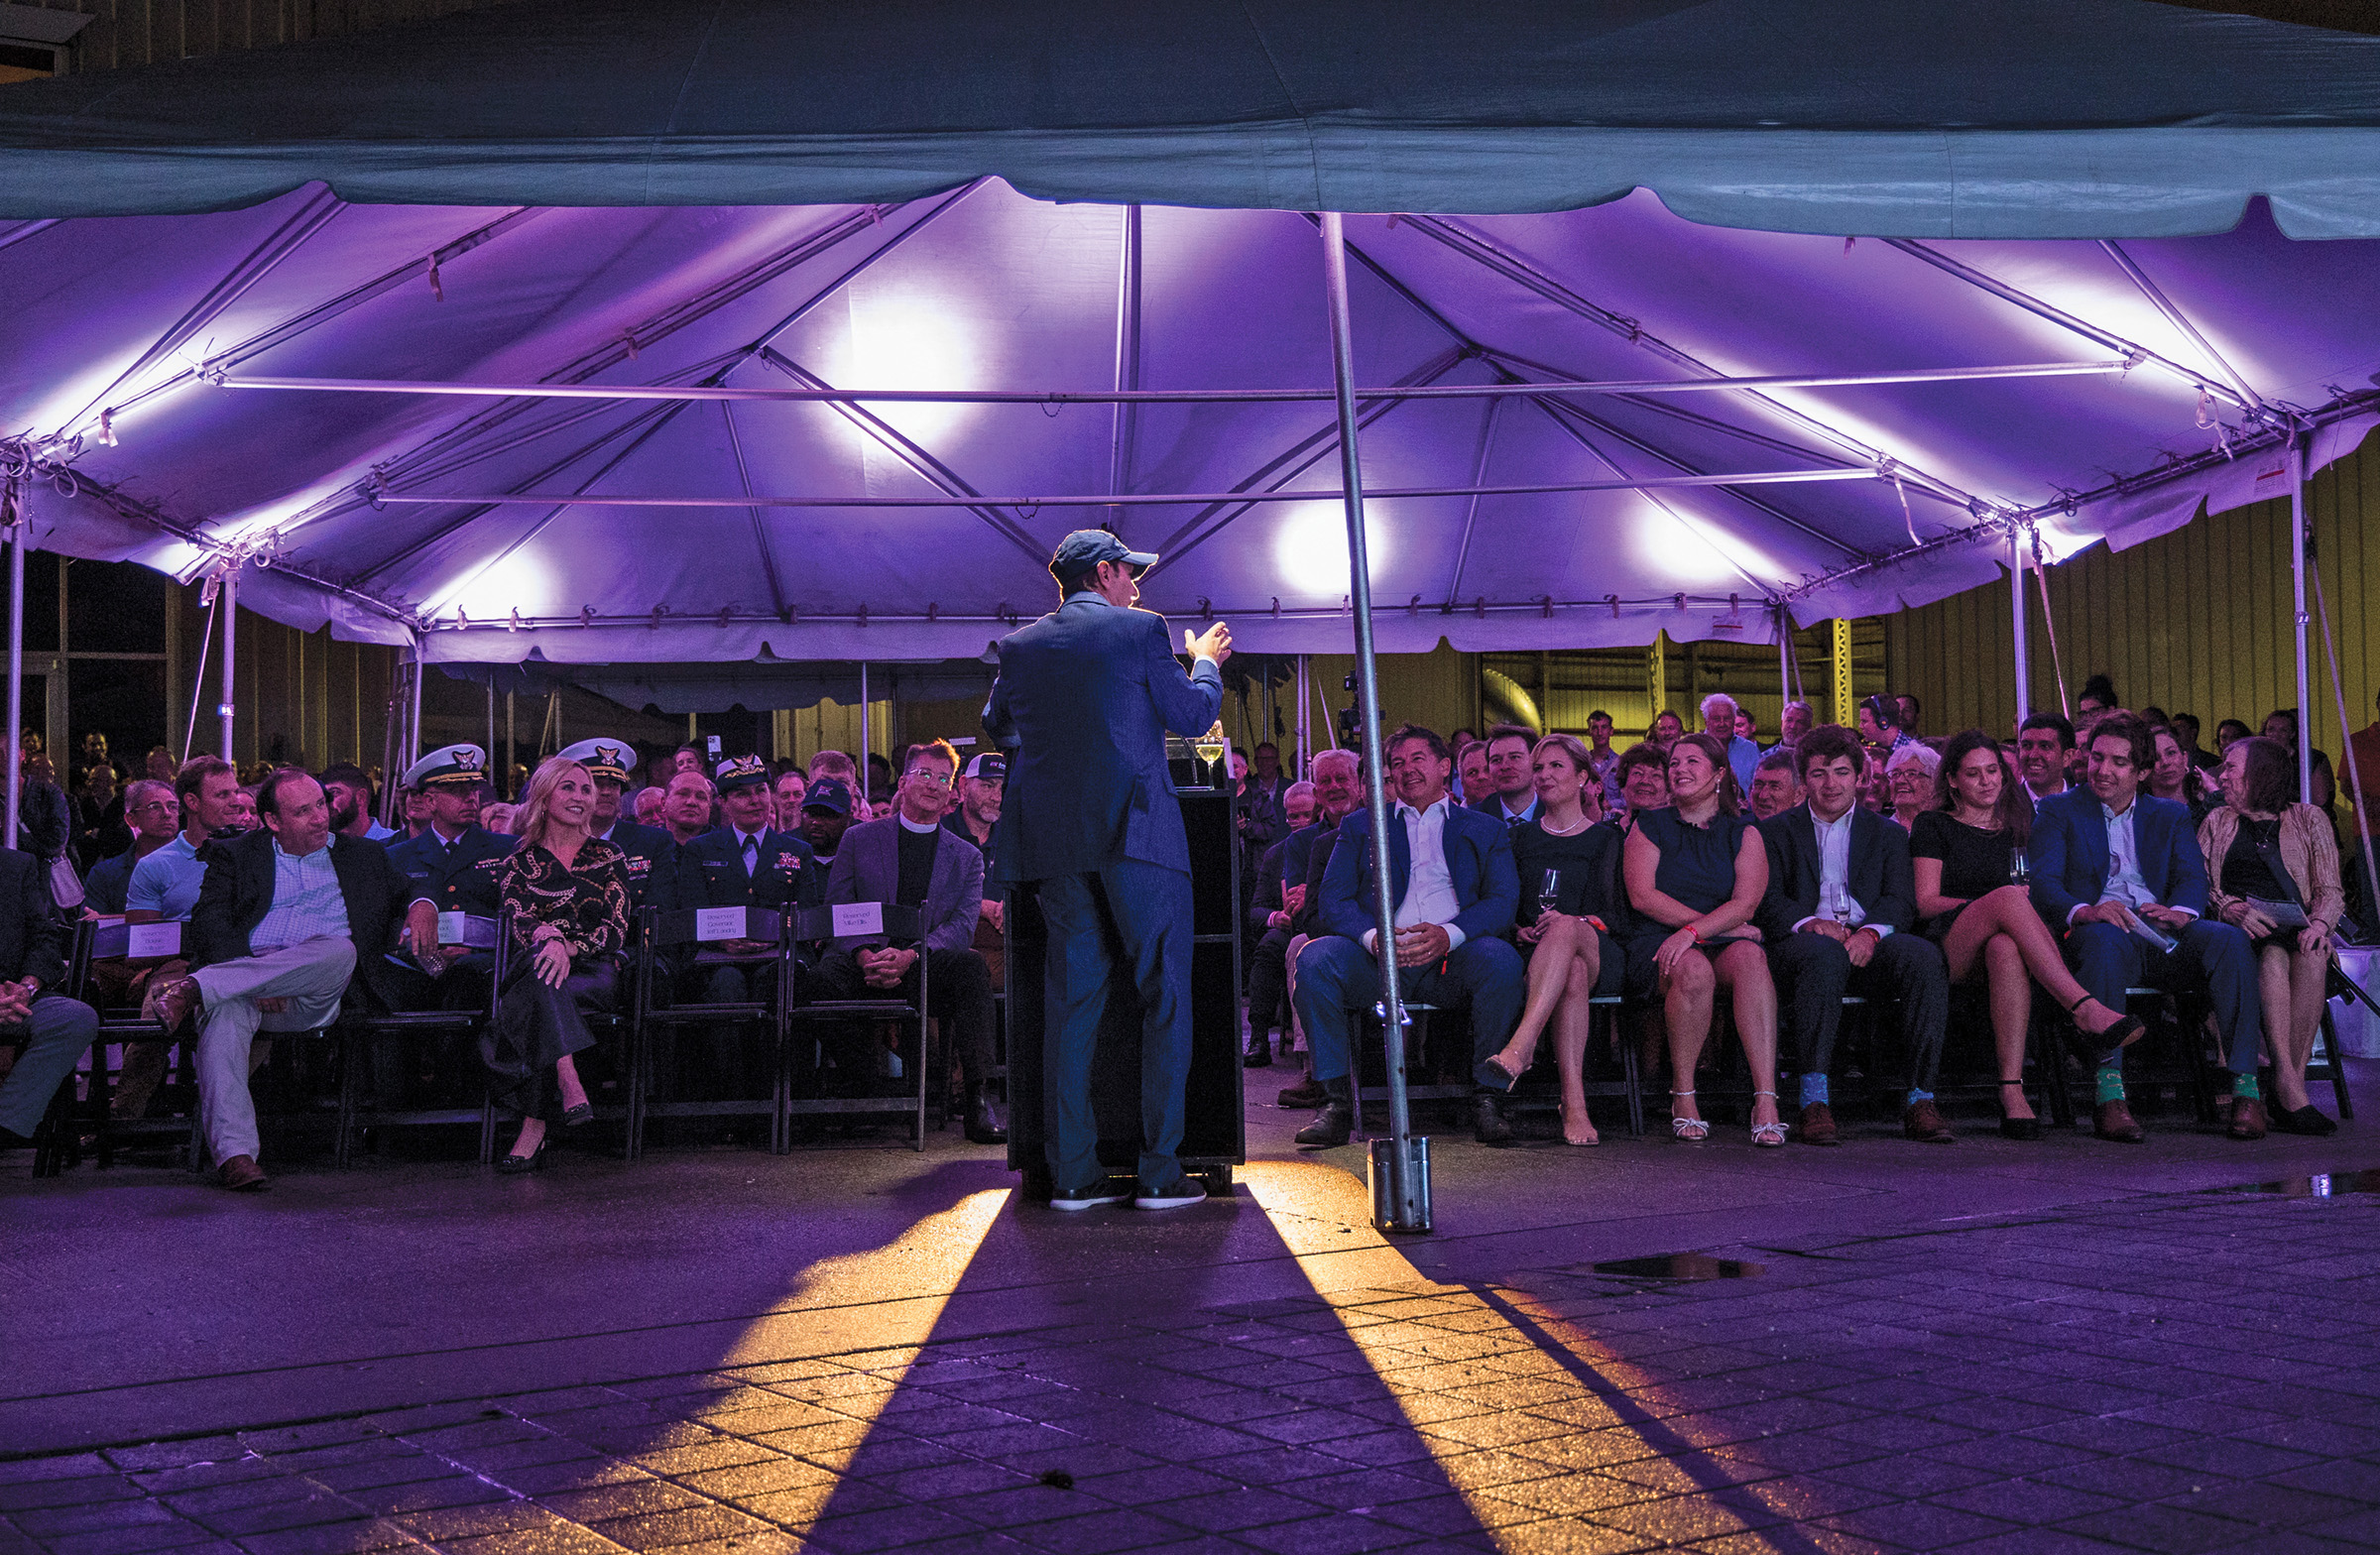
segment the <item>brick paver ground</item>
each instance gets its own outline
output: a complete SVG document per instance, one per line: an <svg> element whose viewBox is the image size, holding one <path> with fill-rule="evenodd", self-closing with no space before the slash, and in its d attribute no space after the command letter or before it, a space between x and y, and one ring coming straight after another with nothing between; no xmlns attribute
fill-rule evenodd
<svg viewBox="0 0 2380 1555"><path fill-rule="evenodd" d="M1105 1321L285 1427L0 1464L0 1555L333 1555L425 1547L465 1555L933 1550L1090 1555L1137 1549L1318 1555L1388 1549L1816 1551L2350 1550L2380 1539L2380 1196L2177 1195L1884 1238L1725 1253L1763 1262L1754 1277L1674 1283L1550 1267L1492 1288L1406 1282L1129 1321Z"/></svg>

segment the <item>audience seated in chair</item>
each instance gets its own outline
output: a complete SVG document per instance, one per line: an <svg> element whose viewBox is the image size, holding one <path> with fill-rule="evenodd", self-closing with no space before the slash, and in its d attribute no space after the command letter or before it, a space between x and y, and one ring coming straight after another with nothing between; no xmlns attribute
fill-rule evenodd
<svg viewBox="0 0 2380 1555"><path fill-rule="evenodd" d="M124 908L128 922L187 922L197 902L206 866L200 851L219 835L231 835L236 800L241 794L235 770L220 758L199 755L181 765L174 784L180 831L136 863L127 884ZM170 1040L125 1041L120 1072L110 1103L111 1118L143 1118L166 1074ZM187 974L190 943L185 933L181 955L158 964L135 965L123 961L95 963L94 981L109 1008L141 1004L155 982ZM254 1043L251 1066L260 1066L270 1054L270 1040Z"/></svg>
<svg viewBox="0 0 2380 1555"><path fill-rule="evenodd" d="M125 913L132 873L142 859L171 843L180 828L179 804L173 783L141 778L128 785L125 791L125 818L131 829L131 843L125 850L96 864L85 877L85 915L115 915Z"/></svg>
<svg viewBox="0 0 2380 1555"><path fill-rule="evenodd" d="M501 906L511 913L508 976L480 1049L496 1100L523 1117L521 1133L495 1169L508 1175L535 1170L542 1163L551 1111L566 1128L590 1123L594 1112L576 1068L576 1055L596 1045L587 1015L611 1013L617 1005L632 896L625 855L617 844L590 836L598 801L598 784L587 769L564 753L540 763L521 808L522 834L498 874Z"/></svg>
<svg viewBox="0 0 2380 1555"><path fill-rule="evenodd" d="M466 742L434 750L413 765L405 775L405 784L425 794L427 826L419 835L387 844L387 854L413 893L409 910L426 902L433 913L458 913L493 921L501 909L498 875L515 842L480 825L487 754ZM485 1010L490 1000L493 954L458 941L416 952L417 973L401 981L403 993L395 1009Z"/></svg>
<svg viewBox="0 0 2380 1555"><path fill-rule="evenodd" d="M1726 751L1730 771L1736 778L1739 793L1748 789L1760 752L1755 742L1739 733L1737 727L1739 710L1734 700L1724 693L1715 692L1704 697L1699 705L1704 732L1720 742Z"/></svg>
<svg viewBox="0 0 2380 1555"><path fill-rule="evenodd" d="M1293 1023L1297 1017L1296 983L1299 954L1318 930L1322 891L1341 822L1367 802L1359 762L1354 752L1336 749L1314 754L1308 766L1316 798L1315 820L1283 840L1283 906L1289 917L1285 924L1269 929L1259 945L1251 976L1251 1002L1269 986L1257 980L1269 976L1268 948L1278 937L1280 956L1280 996ZM1317 1109L1328 1097L1311 1073L1309 1041L1306 1078L1278 1093L1279 1106ZM1285 1056L1295 1036L1294 1027L1283 1027L1282 1050Z"/></svg>
<svg viewBox="0 0 2380 1555"><path fill-rule="evenodd" d="M2295 752L2278 740L2256 737L2234 742L2225 752L2219 774L2226 804L2208 815L2198 832L2213 914L2248 937L2255 960L2265 1045L2271 1055L2275 1092L2270 1109L2271 1126L2291 1134L2326 1136L2337 1126L2311 1104L2304 1080L2325 1005L2332 946L2346 904L2335 838L2327 816L2317 806L2292 800L2297 787ZM2306 921L2299 927L2281 924L2292 909Z"/></svg>
<svg viewBox="0 0 2380 1555"><path fill-rule="evenodd" d="M1501 724L1488 729L1484 745L1488 788L1474 797L1467 788L1466 796L1473 807L1513 826L1524 824L1536 816L1538 804L1532 770L1532 752L1537 740L1530 729L1516 724Z"/></svg>
<svg viewBox="0 0 2380 1555"><path fill-rule="evenodd" d="M2040 1137L2040 1123L2025 1092L2023 1073L2036 983L2054 999L2086 1035L2116 1045L2140 1029L2139 1019L2096 1002L2069 970L2053 933L2016 878L2033 826L2033 804L2023 785L2012 779L2006 750L1978 729L1954 737L1943 758L1936 805L1917 816L1910 842L1917 907L1927 937L1941 948L1952 983L1967 982L1979 972L1985 980L1998 1070L2001 1135L2023 1141Z"/></svg>
<svg viewBox="0 0 2380 1555"><path fill-rule="evenodd" d="M1838 1145L1841 1133L1831 1110L1830 1072L1846 993L1867 999L1876 1024L1892 1028L1902 1060L1903 1129L1910 1140L1948 1144L1954 1136L1933 1098L1948 1016L1947 978L1942 953L1926 937L1909 932L1916 910L1908 834L1898 825L1854 803L1866 756L1857 739L1838 726L1820 726L1801 741L1796 752L1807 802L1763 824L1770 874L1757 921L1769 944L1769 957L1786 1029L1801 1070L1801 1138L1810 1145Z"/></svg>
<svg viewBox="0 0 2380 1555"><path fill-rule="evenodd" d="M697 772L681 772L673 776L663 793L661 821L672 843L672 867L674 871L677 850L681 850L696 838L711 830L718 819L718 791L711 778Z"/></svg>
<svg viewBox="0 0 2380 1555"><path fill-rule="evenodd" d="M565 748L557 755L580 764L595 787L594 807L587 825L590 839L607 842L621 850L630 898L631 915L648 904L665 911L672 907L675 845L668 832L621 814L621 804L635 751L627 742L597 739L580 742Z"/></svg>
<svg viewBox="0 0 2380 1555"><path fill-rule="evenodd" d="M1264 850L1256 865L1256 881L1249 915L1255 942L1250 952L1247 1049L1243 1061L1247 1068L1268 1067L1272 1060L1270 1041L1272 1030L1286 1027L1285 989L1285 949L1292 915L1285 875L1291 837L1311 824L1318 804L1312 782L1291 783L1279 797L1284 836Z"/></svg>
<svg viewBox="0 0 2380 1555"><path fill-rule="evenodd" d="M1918 816L1934 804L1941 760L1937 753L1924 744L1912 744L1896 749L1884 763L1889 809L1886 813L1901 829L1905 838L1909 835Z"/></svg>
<svg viewBox="0 0 2380 1555"><path fill-rule="evenodd" d="M2023 720L2017 738L2017 760L2029 798L2036 802L2067 790L2067 767L2076 742L2073 726L2059 714L2041 711Z"/></svg>
<svg viewBox="0 0 2380 1555"><path fill-rule="evenodd" d="M254 1105L249 1089L251 1043L260 1029L308 1032L330 1023L353 977L376 983L390 966L385 956L402 918L409 949L417 956L436 948L435 910L424 900L408 904L406 883L381 845L330 832L328 801L318 781L300 771L285 770L269 775L259 796L264 829L210 844L185 945L193 971L181 977L152 980L143 1010L169 1035L196 1014L201 1123L222 1184L248 1191L265 1185Z"/></svg>
<svg viewBox="0 0 2380 1555"><path fill-rule="evenodd" d="M1764 753L1754 771L1748 793L1747 807L1757 820L1766 821L1802 803L1804 798L1793 748L1781 745Z"/></svg>
<svg viewBox="0 0 2380 1555"><path fill-rule="evenodd" d="M97 1015L88 1005L56 992L64 979L68 929L52 908L40 866L34 856L12 849L0 849L0 1045L26 1044L0 1085L0 1143L28 1142L61 1085L66 1084L97 1033Z"/></svg>
<svg viewBox="0 0 2380 1555"><path fill-rule="evenodd" d="M2233 1080L2232 1138L2261 1138L2267 1124L2256 1072L2263 1034L2253 952L2246 934L2231 924L2207 920L2209 878L2186 807L2141 793L2139 784L2155 754L2148 725L2130 713L2108 712L2092 728L2088 746L2088 786L2041 802L2028 848L2028 877L2035 905L2064 933L2064 950L2081 984L2103 1006L2120 1009L2126 988L2142 985L2206 996ZM2146 1136L2127 1109L2122 1073L2122 1043L2092 1038L2097 1062L2095 1132L2102 1140L2140 1144ZM2143 929L2171 945L2149 943Z"/></svg>
<svg viewBox="0 0 2380 1555"><path fill-rule="evenodd" d="M1601 1142L1588 1114L1584 1086L1584 1055L1591 1027L1593 998L1619 995L1625 984L1625 962L1610 927L1626 925L1618 867L1624 838L1617 826L1600 822L1595 812L1598 793L1585 745L1573 736L1557 734L1538 742L1532 758L1538 814L1512 831L1514 864L1520 892L1515 938L1527 960L1526 1001L1517 1026L1505 1046L1485 1062L1513 1085L1530 1069L1541 1033L1549 1020L1558 1020L1556 1047L1564 1139L1575 1146Z"/></svg>
<svg viewBox="0 0 2380 1555"><path fill-rule="evenodd" d="M1632 916L1626 952L1630 989L1661 999L1672 1067L1673 1136L1692 1143L1709 1137L1696 1098L1696 1068L1712 1024L1718 987L1726 985L1754 1085L1751 1136L1759 1147L1782 1146L1786 1134L1776 1104L1776 997L1759 930L1751 922L1768 885L1768 856L1756 822L1743 812L1725 747L1707 735L1684 736L1669 750L1666 771L1669 806L1635 810L1623 855L1623 876Z"/></svg>
<svg viewBox="0 0 2380 1555"><path fill-rule="evenodd" d="M1314 1074L1329 1095L1324 1110L1296 1137L1301 1146L1344 1144L1352 1135L1356 1105L1350 1011L1369 1008L1381 998L1377 955L1394 956L1403 999L1440 1006L1471 1004L1470 1058L1478 1090L1474 1103L1475 1136L1483 1143L1505 1143L1512 1135L1496 1098L1504 1078L1485 1061L1503 1046L1521 1008L1524 975L1517 951L1500 936L1510 925L1518 900L1508 828L1494 817L1453 805L1447 789L1454 764L1436 734L1408 724L1385 741L1389 788L1396 801L1389 818L1390 898L1394 906L1393 942L1379 946L1372 920L1375 873L1369 812L1358 809L1342 822L1321 893L1320 935L1299 953L1296 1004L1313 1054Z"/></svg>
<svg viewBox="0 0 2380 1555"><path fill-rule="evenodd" d="M992 1092L992 990L988 965L972 946L984 902L983 851L940 823L955 801L956 753L946 742L917 746L899 782L894 817L854 826L842 838L826 883L828 903L873 902L918 909L923 941L903 944L882 934L838 937L820 965L819 982L836 999L896 995L915 1004L922 974L928 994L924 1013L943 1022L958 1053L966 1097L965 1130L971 1142L1006 1143Z"/></svg>
<svg viewBox="0 0 2380 1555"><path fill-rule="evenodd" d="M1607 814L1624 831L1631 830L1636 820L1645 812L1666 807L1671 803L1667 771L1667 748L1648 741L1623 752L1614 767L1619 798L1616 809L1607 810Z"/></svg>

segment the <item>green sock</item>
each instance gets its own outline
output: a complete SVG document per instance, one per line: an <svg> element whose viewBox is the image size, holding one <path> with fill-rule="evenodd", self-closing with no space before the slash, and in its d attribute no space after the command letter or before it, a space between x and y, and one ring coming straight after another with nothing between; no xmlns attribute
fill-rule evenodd
<svg viewBox="0 0 2380 1555"><path fill-rule="evenodd" d="M2234 1098L2253 1100L2261 1100L2261 1093L2257 1074L2251 1073L2234 1075L2232 1094Z"/></svg>
<svg viewBox="0 0 2380 1555"><path fill-rule="evenodd" d="M2120 1068L2112 1065L2099 1068L2096 1072L2095 1102L2100 1104L2125 1101L2125 1091Z"/></svg>

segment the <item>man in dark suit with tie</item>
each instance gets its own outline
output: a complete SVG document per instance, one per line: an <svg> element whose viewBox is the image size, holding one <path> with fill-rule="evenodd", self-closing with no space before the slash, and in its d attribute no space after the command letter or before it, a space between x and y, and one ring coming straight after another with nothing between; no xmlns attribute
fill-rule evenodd
<svg viewBox="0 0 2380 1555"><path fill-rule="evenodd" d="M895 793L896 815L855 826L844 835L827 877L828 903L870 902L917 908L923 937L898 943L883 933L838 937L819 967L820 982L838 998L880 997L895 992L914 1004L922 984L931 990L926 1013L948 1023L959 1057L968 1098L965 1129L973 1143L1006 1143L991 1097L993 1004L989 965L972 947L982 908L983 854L979 848L940 823L951 803L958 760L952 746L938 740L913 751Z"/></svg>
<svg viewBox="0 0 2380 1555"><path fill-rule="evenodd" d="M67 930L49 903L44 873L32 854L0 848L0 1041L25 1040L26 1046L0 1086L0 1137L28 1140L97 1033L97 1015L88 1005L56 992L64 981Z"/></svg>
<svg viewBox="0 0 2380 1555"><path fill-rule="evenodd" d="M1921 1142L1951 1142L1955 1136L1936 1106L1932 1089L1939 1067L1948 1014L1948 970L1937 946L1912 931L1916 897L1908 836L1896 823L1856 803L1866 756L1854 734L1829 724L1804 736L1795 753L1808 800L1761 823L1769 861L1769 886L1754 919L1766 940L1786 1033L1802 1070L1800 1138L1809 1145L1839 1145L1840 1132L1831 1110L1829 1074L1845 994L1874 1002L1877 1020L1891 1023L1908 1064L1903 1117L1905 1136Z"/></svg>
<svg viewBox="0 0 2380 1555"><path fill-rule="evenodd" d="M626 742L596 739L579 742L560 751L560 757L580 763L593 781L597 796L588 831L591 839L611 842L625 853L632 912L649 904L664 911L671 909L675 844L665 830L641 824L622 813L622 799L636 753Z"/></svg>
<svg viewBox="0 0 2380 1555"><path fill-rule="evenodd" d="M2261 1138L2267 1122L2256 1075L2262 1034L2256 970L2248 940L2237 927L2205 918L2209 883L2187 805L2143 792L2141 783L2156 755L2150 725L2129 712L2102 716L2090 734L2086 784L2040 799L2027 851L2033 903L2064 937L2066 954L2079 982L2105 1008L2121 1011L2127 986L2205 993L2234 1078L2231 1137ZM2125 1104L2119 1046L2098 1056L2095 1135L2113 1142L2140 1143L2146 1137ZM2143 925L2173 945L2170 950L2150 944L2138 930Z"/></svg>
<svg viewBox="0 0 2380 1555"><path fill-rule="evenodd" d="M1193 737L1213 726L1223 701L1220 663L1230 654L1230 631L1222 622L1183 642L1194 665L1184 674L1160 616L1136 610L1137 577L1158 558L1130 550L1106 531L1077 531L1061 541L1049 566L1062 591L1059 609L1002 640L1000 674L985 712L985 727L1011 760L995 842L995 874L1004 885L1035 885L1046 928L1044 1065L1045 1151L1054 1184L1052 1208L1075 1210L1120 1201L1099 1161L1091 1096L1092 1060L1113 975L1108 936L1118 939L1142 1006L1141 1082L1142 1136L1134 1204L1152 1210L1197 1203L1205 1195L1178 1165L1189 1059L1192 905L1187 840L1166 760L1165 734Z"/></svg>
<svg viewBox="0 0 2380 1555"><path fill-rule="evenodd" d="M486 754L466 742L432 751L406 771L404 785L425 795L427 824L417 836L387 842L386 851L416 901L427 901L435 913L459 912L493 921L501 912L500 871L519 840L480 827L481 787L486 778ZM406 1008L433 1003L445 1011L483 1009L489 1005L494 962L492 950L468 948L460 942L427 949L416 957L434 990L408 989Z"/></svg>
<svg viewBox="0 0 2380 1555"><path fill-rule="evenodd" d="M1503 934L1512 923L1520 896L1507 825L1492 814L1459 806L1448 793L1454 764L1442 740L1429 730L1407 725L1390 736L1384 746L1390 792L1395 796L1388 836L1395 934L1391 946L1378 947L1372 922L1373 867L1369 811L1358 808L1341 821L1320 892L1318 934L1298 954L1295 1002L1328 1100L1314 1121L1295 1137L1300 1146L1329 1147L1348 1142L1355 1115L1349 1011L1372 1008L1379 998L1378 953L1395 956L1405 998L1444 1007L1469 997L1475 1076L1475 1136L1483 1143L1503 1143L1512 1136L1497 1098L1508 1078L1482 1066L1508 1040L1525 997L1523 962Z"/></svg>

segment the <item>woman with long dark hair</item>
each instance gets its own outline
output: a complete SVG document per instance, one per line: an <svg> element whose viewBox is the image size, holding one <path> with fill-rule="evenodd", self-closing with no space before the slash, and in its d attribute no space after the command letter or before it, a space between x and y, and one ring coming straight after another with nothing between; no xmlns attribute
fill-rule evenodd
<svg viewBox="0 0 2380 1555"><path fill-rule="evenodd" d="M1710 1133L1695 1101L1696 1067L1712 1024L1717 989L1726 986L1755 1089L1751 1133L1755 1145L1779 1148L1786 1140L1776 1102L1777 998L1759 930L1750 924L1768 885L1768 857L1762 835L1744 807L1724 746L1707 734L1684 735L1671 747L1667 768L1671 805L1639 814L1625 844L1622 871L1635 920L1627 946L1629 982L1661 996L1671 1057L1673 1136L1684 1141L1703 1141Z"/></svg>
<svg viewBox="0 0 2380 1555"><path fill-rule="evenodd" d="M546 1114L558 1097L560 1122L569 1127L590 1122L593 1111L575 1067L575 1055L596 1044L585 1015L610 1012L616 1003L620 956L625 946L630 897L623 850L588 835L596 798L593 779L579 763L556 755L538 766L519 812L520 842L503 864L499 890L511 917L511 961L495 1017L481 1043L500 1103L523 1114L522 1130L511 1152L496 1164L501 1173L529 1172L540 1166L547 1134Z"/></svg>
<svg viewBox="0 0 2380 1555"><path fill-rule="evenodd" d="M2001 1134L2015 1139L2038 1139L2041 1126L2023 1087L2023 1068L2035 981L2067 1010L2079 1027L2110 1047L2135 1038L2145 1029L2138 1018L2096 1004L2071 973L2058 944L2017 876L2029 837L2033 808L2022 786L2010 783L2004 750L1992 736L1971 728L1951 740L1941 763L1935 806L1916 816L1911 841L1917 910L1928 936L1942 949L1952 982L1969 981L1980 969L1986 980L2000 1078Z"/></svg>

